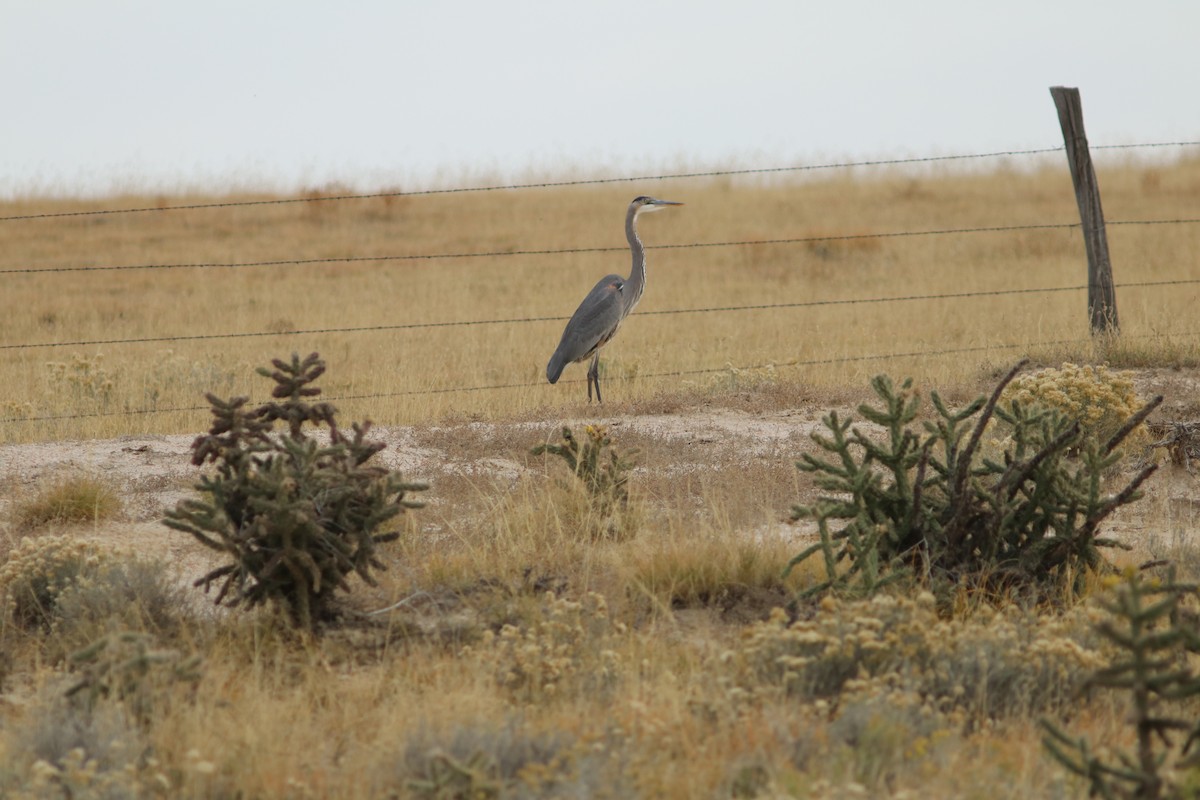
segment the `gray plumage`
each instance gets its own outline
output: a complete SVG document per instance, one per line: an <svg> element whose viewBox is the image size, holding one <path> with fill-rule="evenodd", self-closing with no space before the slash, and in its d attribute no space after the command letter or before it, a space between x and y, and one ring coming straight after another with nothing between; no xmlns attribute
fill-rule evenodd
<svg viewBox="0 0 1200 800"><path fill-rule="evenodd" d="M590 403L594 384L597 402L601 402L598 370L599 350L615 336L621 323L635 307L644 292L646 273L645 251L637 232L637 217L642 213L684 204L639 195L628 207L625 228L632 255L632 270L628 279L614 273L601 279L584 299L567 323L558 346L548 363L546 372L548 381L552 384L556 383L566 365L591 359L588 374L588 398Z"/></svg>

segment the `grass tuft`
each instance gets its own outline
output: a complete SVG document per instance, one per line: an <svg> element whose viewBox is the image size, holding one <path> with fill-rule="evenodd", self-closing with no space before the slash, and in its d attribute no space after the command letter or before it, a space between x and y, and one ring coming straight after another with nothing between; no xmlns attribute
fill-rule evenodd
<svg viewBox="0 0 1200 800"><path fill-rule="evenodd" d="M75 474L60 477L41 487L33 495L16 501L12 514L14 524L18 530L33 530L59 524L94 523L115 518L121 513L122 505L117 491L105 480L94 476Z"/></svg>

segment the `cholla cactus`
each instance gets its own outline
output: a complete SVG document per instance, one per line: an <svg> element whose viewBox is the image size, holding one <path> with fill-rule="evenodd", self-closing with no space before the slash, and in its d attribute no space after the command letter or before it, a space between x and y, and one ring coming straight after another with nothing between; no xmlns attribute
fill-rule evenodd
<svg viewBox="0 0 1200 800"><path fill-rule="evenodd" d="M216 603L255 605L270 600L280 603L299 626L309 629L326 614L335 589L349 590L347 576L354 573L373 586L372 570L385 568L376 556L377 545L399 538L395 531L379 532L393 517L422 505L407 496L428 486L405 481L396 473L367 463L385 444L365 440L371 423L353 424L350 436L336 425L333 405L307 402L321 393L311 383L324 372L324 364L315 352L303 360L294 354L291 361L273 360L275 370L259 369L259 373L276 381L272 396L279 400L248 411L245 397L225 401L208 394L215 420L209 433L193 442L193 464L211 463L214 469L196 484L206 499L181 501L164 519L165 525L191 534L208 547L226 554L233 560L195 581L206 588L220 580ZM329 429L329 445L322 445L305 433L305 424L325 424ZM274 433L275 421L287 422L287 434Z"/></svg>
<svg viewBox="0 0 1200 800"><path fill-rule="evenodd" d="M101 702L109 699L124 703L139 724L148 725L155 706L167 703L171 688L176 685L195 686L201 677L199 656L184 656L176 651L159 648L153 637L142 633L123 631L108 634L71 655L70 662L79 675L78 681L66 691L66 696L77 700L85 711L90 712Z"/></svg>
<svg viewBox="0 0 1200 800"><path fill-rule="evenodd" d="M1111 662L1096 670L1088 682L1091 687L1128 692L1136 738L1134 752L1093 752L1086 737L1075 739L1048 720L1043 720L1045 746L1060 765L1090 781L1090 795L1108 798L1170 798L1195 796L1178 782L1184 766L1195 768L1194 746L1200 738L1200 725L1184 706L1183 717L1167 716L1173 704L1200 696L1200 675L1196 674L1191 660L1200 650L1200 638L1193 622L1184 618L1185 601L1195 597L1197 586L1177 582L1172 574L1165 580L1146 578L1130 568L1118 579L1111 580L1112 590L1098 601L1110 617L1096 624L1096 631L1113 645L1116 651Z"/></svg>
<svg viewBox="0 0 1200 800"><path fill-rule="evenodd" d="M1088 572L1106 565L1100 548L1123 546L1100 534L1100 524L1117 508L1138 499L1140 485L1156 468L1152 465L1140 471L1122 490L1109 496L1102 489L1100 476L1120 458L1115 449L1163 399L1158 397L1120 425L1104 443L1084 436L1081 425L1052 408L1015 403L1007 411L998 404L1003 391L1025 362L1013 369L986 401L982 396L962 410L948 410L935 391L930 394L939 419L926 423L924 437L911 429L920 401L908 380L898 388L884 375L871 382L882 406L861 405L858 412L887 432L882 442L832 412L824 421L831 435L813 434L813 440L833 458L805 454L796 467L815 474L816 485L827 493L813 503L794 506L792 519L813 518L821 540L795 557L788 568L818 554L823 558L826 580L809 589L811 594L833 588L869 595L904 576L912 575L936 590L967 586L999 591L1025 587L1038 594L1077 590ZM1010 426L1012 434L1004 452L996 460L982 455L979 444L993 416Z"/></svg>
<svg viewBox="0 0 1200 800"><path fill-rule="evenodd" d="M606 517L628 501L627 483L633 463L610 446L612 442L605 427L601 425L587 425L585 429L586 441L581 445L569 427L562 428L563 444L543 444L532 449L532 455L550 453L563 459L576 477L583 483L601 515Z"/></svg>

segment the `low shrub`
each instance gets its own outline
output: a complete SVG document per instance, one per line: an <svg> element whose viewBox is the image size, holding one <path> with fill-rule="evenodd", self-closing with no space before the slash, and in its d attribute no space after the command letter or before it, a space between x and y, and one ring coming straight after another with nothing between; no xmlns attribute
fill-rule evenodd
<svg viewBox="0 0 1200 800"><path fill-rule="evenodd" d="M128 631L118 631L103 636L70 656L70 663L79 678L66 692L66 696L77 703L82 712L89 714L102 702L118 702L139 725L148 726L155 711L162 715L164 706L169 705L174 689L194 687L201 677L199 656L186 656L176 651L159 647L155 637L146 634Z"/></svg>
<svg viewBox="0 0 1200 800"><path fill-rule="evenodd" d="M134 631L166 640L178 639L187 626L188 604L185 587L179 584L168 565L160 561L135 556L108 559L94 570L80 576L58 595L55 604L55 619L52 629L60 648L74 650L114 630Z"/></svg>
<svg viewBox="0 0 1200 800"><path fill-rule="evenodd" d="M404 481L399 474L367 462L386 445L365 439L371 423L354 423L349 435L337 425L334 405L308 402L322 391L312 383L325 372L324 362L314 352L302 360L294 354L290 362L273 360L274 370L259 368L258 373L276 382L271 395L277 400L247 411L245 396L225 401L209 393L214 421L208 434L198 437L192 445L194 465L212 464L196 486L204 498L183 500L165 515L166 526L189 533L206 546L232 559L195 582L206 589L219 582L215 603L258 605L270 600L281 605L297 627L309 629L332 616L332 601L336 590L349 591L348 575L354 574L370 585L376 584L371 571L385 569L377 554L378 545L400 537L386 525L406 510L422 507L408 495L428 488L423 484ZM305 426L327 426L328 444L320 443ZM276 421L286 424L285 432L275 432Z"/></svg>
<svg viewBox="0 0 1200 800"><path fill-rule="evenodd" d="M730 656L738 675L735 680L746 692L761 691L764 685L800 701L827 701L845 709L864 702L901 709L916 704L922 713L944 724L972 728L988 720L1010 718L1038 709L1060 708L1075 702L1079 690L1106 657L1101 638L1086 625L1086 609L1059 616L1039 615L1012 607L1001 610L984 610L972 618L946 619L939 614L933 594L924 592L912 599L879 594L870 599L847 601L828 595L813 618L790 622L783 610L747 629L736 654Z"/></svg>
<svg viewBox="0 0 1200 800"><path fill-rule="evenodd" d="M611 621L604 596L590 592L577 602L547 593L541 607L527 624L505 624L496 635L488 631L479 643L466 652L492 665L497 685L517 702L523 704L540 702L582 691L591 694L611 688L617 678L618 657L611 646L616 633L623 631L624 625Z"/></svg>
<svg viewBox="0 0 1200 800"><path fill-rule="evenodd" d="M118 495L112 486L102 479L92 476L75 474L59 477L42 487L31 496L17 501L14 506L13 521L17 529L32 530L54 524L61 524L95 522L115 517L121 512L121 503Z"/></svg>
<svg viewBox="0 0 1200 800"><path fill-rule="evenodd" d="M615 449L606 429L603 425L588 425L585 429L586 440L581 441L568 426L562 429L563 444L546 443L532 448L532 455L552 454L562 459L576 479L574 487L582 487L581 504L571 502L576 495L568 486L564 506L581 505L572 515L579 523L578 527L589 538L623 539L629 537L637 527L637 513L629 504L628 483L636 451L624 454Z"/></svg>
<svg viewBox="0 0 1200 800"><path fill-rule="evenodd" d="M4 612L19 628L29 631L48 631L60 617L59 600L74 586L95 576L116 562L113 555L94 542L63 535L25 537L9 552L7 560L0 568L0 595L4 602Z"/></svg>
<svg viewBox="0 0 1200 800"><path fill-rule="evenodd" d="M403 782L413 797L430 799L457 797L481 798L515 796L530 797L563 796L559 782L568 778L570 762L581 748L577 735L559 730L548 732L533 731L525 720L515 714L500 723L452 726L447 730L421 729L407 743L395 773L403 781L389 781L389 785Z"/></svg>
<svg viewBox="0 0 1200 800"><path fill-rule="evenodd" d="M1129 375L1109 370L1106 366L1079 365L1064 362L1059 368L1045 368L1029 374L1016 376L1001 393L1000 403L1003 408L1017 402L1024 406L1039 406L1058 410L1065 418L1079 423L1082 437L1104 443L1120 430L1126 421L1146 404L1138 395ZM1149 438L1143 425L1128 434L1126 442L1134 446L1144 445Z"/></svg>
<svg viewBox="0 0 1200 800"><path fill-rule="evenodd" d="M829 457L805 454L796 467L812 474L823 493L816 502L794 506L792 520L811 518L817 522L819 541L793 558L789 569L811 557L820 557L826 577L806 593L834 590L870 595L901 579L913 579L933 590L947 604L963 589L999 596L1021 591L1035 599L1053 599L1081 590L1087 574L1108 566L1101 549L1128 546L1100 534L1100 525L1114 510L1141 497L1139 487L1156 470L1154 464L1143 468L1118 493L1106 494L1101 476L1121 458L1116 448L1162 400L1160 396L1130 417L1105 442L1085 435L1081 425L1055 409L1013 401L1006 409L998 402L1023 361L998 385L990 398L981 397L963 409L952 412L934 391L930 395L938 417L924 424L924 435L912 429L921 402L909 379L898 387L884 374L871 381L880 405L861 404L860 415L883 430L880 438L831 412L824 421L830 435L814 433L812 438ZM979 445L994 415L1012 430L1003 452L992 458Z"/></svg>

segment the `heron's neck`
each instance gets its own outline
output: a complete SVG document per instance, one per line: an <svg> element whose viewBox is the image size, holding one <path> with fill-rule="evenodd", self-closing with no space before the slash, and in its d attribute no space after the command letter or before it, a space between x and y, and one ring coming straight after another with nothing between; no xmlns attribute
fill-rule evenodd
<svg viewBox="0 0 1200 800"><path fill-rule="evenodd" d="M644 247L637 233L637 214L636 210L631 209L627 216L626 225L626 235L631 249L632 259L632 268L630 276L626 284L627 301L626 308L630 311L640 298L644 290L646 275L646 261Z"/></svg>

